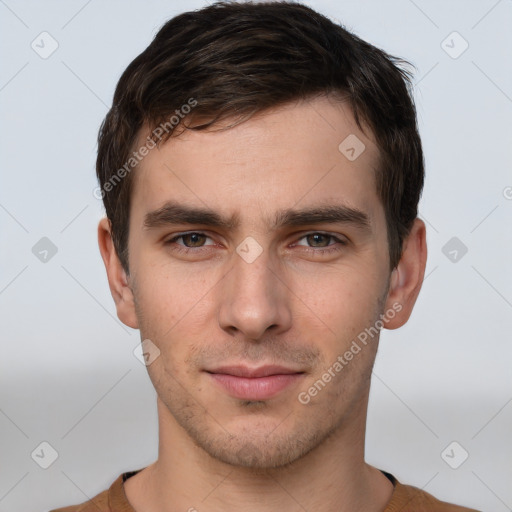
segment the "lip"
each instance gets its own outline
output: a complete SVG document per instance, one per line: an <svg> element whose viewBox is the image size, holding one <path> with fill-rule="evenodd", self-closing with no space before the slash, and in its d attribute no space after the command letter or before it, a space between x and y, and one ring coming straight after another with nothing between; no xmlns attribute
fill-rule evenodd
<svg viewBox="0 0 512 512"><path fill-rule="evenodd" d="M266 365L254 368L251 368L247 366L239 365L234 365L230 366L223 366L212 370L208 370L208 373L217 374L224 374L238 377L255 378L265 377L275 375L284 375L302 373L300 370L291 369L283 366L275 365Z"/></svg>
<svg viewBox="0 0 512 512"><path fill-rule="evenodd" d="M256 368L251 368L244 366L226 366L218 368L214 370L207 371L213 381L223 388L227 393L235 398L250 400L267 400L277 395L284 390L298 381L305 374L303 372L280 366L270 365Z"/></svg>

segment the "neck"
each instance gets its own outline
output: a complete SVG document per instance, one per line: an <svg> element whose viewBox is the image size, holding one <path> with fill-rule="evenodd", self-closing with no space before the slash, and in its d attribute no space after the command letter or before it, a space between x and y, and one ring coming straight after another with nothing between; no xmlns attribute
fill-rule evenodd
<svg viewBox="0 0 512 512"><path fill-rule="evenodd" d="M243 510L247 512L266 510L333 512L379 511L384 509L391 496L393 489L391 482L379 471L364 462L364 437L366 417L366 403L361 404L361 411L350 422L350 429L340 427L330 437L314 450L287 466L268 469L257 469L230 465L213 458L194 443L174 418L163 403L158 399L159 431L159 456L156 462L125 482L126 495L136 512L173 512L177 510L190 511L227 512Z"/></svg>

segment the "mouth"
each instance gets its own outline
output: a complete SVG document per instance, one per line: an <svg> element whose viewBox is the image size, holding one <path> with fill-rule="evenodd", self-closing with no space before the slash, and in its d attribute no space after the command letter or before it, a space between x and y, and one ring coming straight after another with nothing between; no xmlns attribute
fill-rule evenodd
<svg viewBox="0 0 512 512"><path fill-rule="evenodd" d="M221 367L211 370L205 370L212 380L225 392L235 398L247 400L267 400L276 396L283 391L299 381L304 376L305 372L280 366L271 365L254 368L250 368L246 366L227 366Z"/></svg>

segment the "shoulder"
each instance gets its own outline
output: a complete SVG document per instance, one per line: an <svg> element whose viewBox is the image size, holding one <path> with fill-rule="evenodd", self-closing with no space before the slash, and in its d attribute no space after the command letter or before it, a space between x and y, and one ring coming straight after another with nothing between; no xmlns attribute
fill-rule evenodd
<svg viewBox="0 0 512 512"><path fill-rule="evenodd" d="M54 509L48 512L111 512L108 502L108 490L105 490L93 498L81 504L68 506L62 508Z"/></svg>
<svg viewBox="0 0 512 512"><path fill-rule="evenodd" d="M101 492L91 499L80 504L68 506L62 508L54 509L48 512L132 512L133 510L127 501L123 489L123 481L136 472L122 473L111 485L109 489Z"/></svg>
<svg viewBox="0 0 512 512"><path fill-rule="evenodd" d="M393 477L395 488L391 500L388 504L384 512L475 512L480 512L475 509L468 508L438 500L432 495L416 487L402 484Z"/></svg>

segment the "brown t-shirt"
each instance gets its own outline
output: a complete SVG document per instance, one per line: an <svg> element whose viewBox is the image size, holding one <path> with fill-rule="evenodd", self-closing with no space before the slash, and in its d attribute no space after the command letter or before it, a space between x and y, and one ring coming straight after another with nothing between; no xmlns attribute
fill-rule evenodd
<svg viewBox="0 0 512 512"><path fill-rule="evenodd" d="M394 476L383 471L386 476L393 484L394 490L390 500L384 512L479 512L475 510L443 502L438 500L431 495L415 487L402 484L398 482ZM51 512L135 512L126 497L123 484L129 478L143 469L127 472L120 475L112 484L108 490L102 492L90 500L82 504L52 510Z"/></svg>

